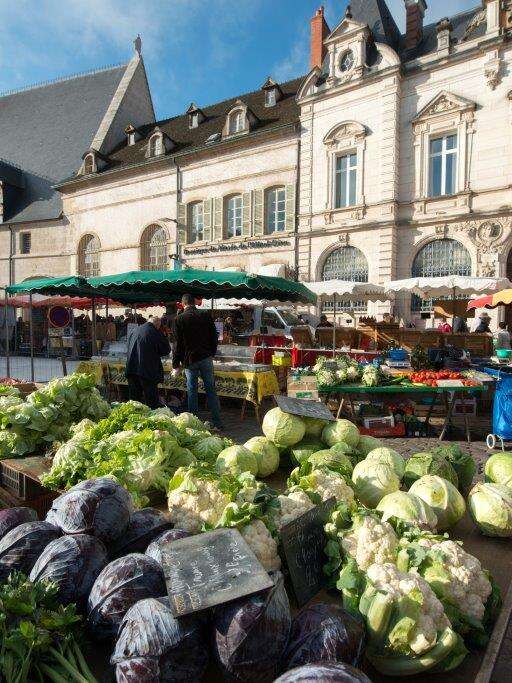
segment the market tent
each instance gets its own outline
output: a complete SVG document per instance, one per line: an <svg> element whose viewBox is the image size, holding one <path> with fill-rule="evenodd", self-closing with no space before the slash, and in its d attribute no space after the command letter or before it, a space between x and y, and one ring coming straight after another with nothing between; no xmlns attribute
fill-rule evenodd
<svg viewBox="0 0 512 683"><path fill-rule="evenodd" d="M358 282L339 280L328 280L324 281L310 282L306 285L312 291L321 299L331 299L335 297L340 300L347 300L384 301L388 298L384 290L383 286L368 282Z"/></svg>
<svg viewBox="0 0 512 683"><path fill-rule="evenodd" d="M69 276L71 277L51 278L38 278L27 280L18 284L8 286L5 291L10 295L16 295L21 293L55 295L61 295L81 297L90 295L95 296L86 279L80 276Z"/></svg>
<svg viewBox="0 0 512 683"><path fill-rule="evenodd" d="M467 276L452 275L439 277L417 277L387 282L384 286L385 293L409 292L424 298L432 298L450 296L457 294L465 294L469 296L479 294L488 294L512 287L512 283L506 278L488 278Z"/></svg>
<svg viewBox="0 0 512 683"><path fill-rule="evenodd" d="M315 304L316 296L302 284L282 278L249 274L241 272L227 271L209 271L193 269L185 269L180 271L132 271L115 275L91 278L87 282L97 295L110 296L116 299L126 300L130 298L136 302L141 295L145 301L149 297L153 297L155 301L171 301L179 299L184 293L190 293L195 296L208 299L227 298L254 298L258 299L308 303Z"/></svg>
<svg viewBox="0 0 512 683"><path fill-rule="evenodd" d="M482 308L492 309L500 305L508 305L512 304L512 289L505 289L497 293L480 297L470 300L467 306L467 311Z"/></svg>

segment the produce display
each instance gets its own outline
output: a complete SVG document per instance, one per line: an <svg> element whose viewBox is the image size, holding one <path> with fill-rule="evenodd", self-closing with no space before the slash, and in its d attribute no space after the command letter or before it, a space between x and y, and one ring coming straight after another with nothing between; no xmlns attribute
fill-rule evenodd
<svg viewBox="0 0 512 683"><path fill-rule="evenodd" d="M373 437L361 435L357 426L345 418L331 421L297 417L274 407L265 414L261 434L240 445L212 433L207 424L187 412L176 416L167 408L152 410L135 401L109 406L89 390L87 376L70 376L68 385L53 386L47 428L37 443L53 444L53 464L43 484L60 492L43 522L27 506L0 511L0 614L0 679L15 683L43 680L96 683L77 644L83 640L100 641L111 651L111 665L118 683L201 679L208 667L214 667L219 680L262 683L312 681L368 683L369 679L359 668L366 659L382 674L393 677L455 669L472 649L485 647L501 605L499 590L488 570L446 531L454 529L467 510L482 534L512 538L512 454L499 453L487 459L484 482L475 483L476 465L468 452L451 443L405 457ZM178 619L172 616L162 564L164 548L184 537L221 528L237 528L273 581L271 589ZM322 502L335 498L335 506L326 524L325 570L336 604L314 603L293 615L281 572L280 533L284 526ZM372 387L385 380L373 365L358 367L358 381ZM288 470L285 491L274 490L264 480L280 468ZM146 506L154 492L166 495L168 512ZM72 407L65 418L56 416L66 403L57 397L68 390ZM10 400L23 407L18 396L0 396L0 419ZM30 403L42 410L49 406L50 395L44 394ZM357 367L349 361L334 372L353 375ZM85 381L78 393L92 401L90 410L76 397L77 385ZM14 434L11 424L2 433Z"/></svg>

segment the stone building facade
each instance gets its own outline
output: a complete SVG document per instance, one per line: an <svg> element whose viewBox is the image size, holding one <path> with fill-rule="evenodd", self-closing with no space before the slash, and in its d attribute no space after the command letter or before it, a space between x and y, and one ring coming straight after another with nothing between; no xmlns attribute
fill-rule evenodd
<svg viewBox="0 0 512 683"><path fill-rule="evenodd" d="M62 200L61 236L66 248L64 255L44 259L46 274L77 273L104 274L142 268L170 268L175 256L188 266L213 269L235 269L284 275L308 281L332 278L379 282L422 274L512 275L512 82L510 76L512 61L512 1L483 0L477 7L432 25L424 20L428 9L424 0L404 0L407 31L402 36L384 0L355 0L334 29L328 28L321 8L311 20L311 70L307 75L284 84L268 79L258 90L205 108L193 104L180 116L155 123L151 116L143 120L126 106L110 143L100 148L90 145L77 172L55 186ZM391 303L369 305L370 313L380 314L392 307L402 318L419 317L422 304L404 295Z"/></svg>

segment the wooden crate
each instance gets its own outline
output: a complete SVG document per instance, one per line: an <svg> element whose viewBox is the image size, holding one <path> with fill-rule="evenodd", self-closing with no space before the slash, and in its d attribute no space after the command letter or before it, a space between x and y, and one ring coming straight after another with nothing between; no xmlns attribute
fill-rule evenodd
<svg viewBox="0 0 512 683"><path fill-rule="evenodd" d="M39 477L48 471L51 465L51 459L37 456L14 459L5 459L0 462L0 485L17 498L24 501L31 499L35 499L48 493L48 491L40 482Z"/></svg>
<svg viewBox="0 0 512 683"><path fill-rule="evenodd" d="M9 491L1 486L0 489L0 509L3 509L15 507L27 507L32 508L36 512L38 519L43 520L50 509L54 500L60 495L58 492L51 492L46 490L46 493L35 498L23 500L15 496Z"/></svg>

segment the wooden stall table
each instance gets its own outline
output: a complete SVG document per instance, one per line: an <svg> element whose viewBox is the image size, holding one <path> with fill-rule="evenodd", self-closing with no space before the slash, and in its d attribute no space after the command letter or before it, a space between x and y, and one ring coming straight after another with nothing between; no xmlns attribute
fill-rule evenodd
<svg viewBox="0 0 512 683"><path fill-rule="evenodd" d="M264 399L279 393L278 381L275 373L272 369L252 370L230 370L223 366L217 369L214 364L214 370L217 393L219 397L237 398L242 400L241 415L241 420L244 419L248 402L253 405L257 419L261 421L259 409ZM89 372L95 375L98 382L105 385L109 393L117 393L117 398L120 399L120 388L127 385L125 374L125 362L110 361L103 359L99 361L86 361L80 364L76 371L81 372ZM172 369L170 363L164 363L164 382L159 386L163 391L176 390L186 392L186 379L183 373L176 377L171 376ZM201 378L198 382L198 392L205 393Z"/></svg>
<svg viewBox="0 0 512 683"><path fill-rule="evenodd" d="M325 394L328 400L333 395L340 395L337 417L341 414L345 399L348 400L351 410L351 416L355 418L354 397L366 395L396 395L409 396L430 395L433 399L425 419L425 426L428 427L433 410L437 403L445 403L446 413L439 440L443 440L449 427L452 423L453 411L457 400L461 401L463 406L468 395L481 394L488 389L485 385L477 386L441 387L388 385L369 387L357 384L347 384L336 386L322 386L318 388L319 394ZM464 411L463 415L465 426L466 440L471 443L471 434L468 416Z"/></svg>

